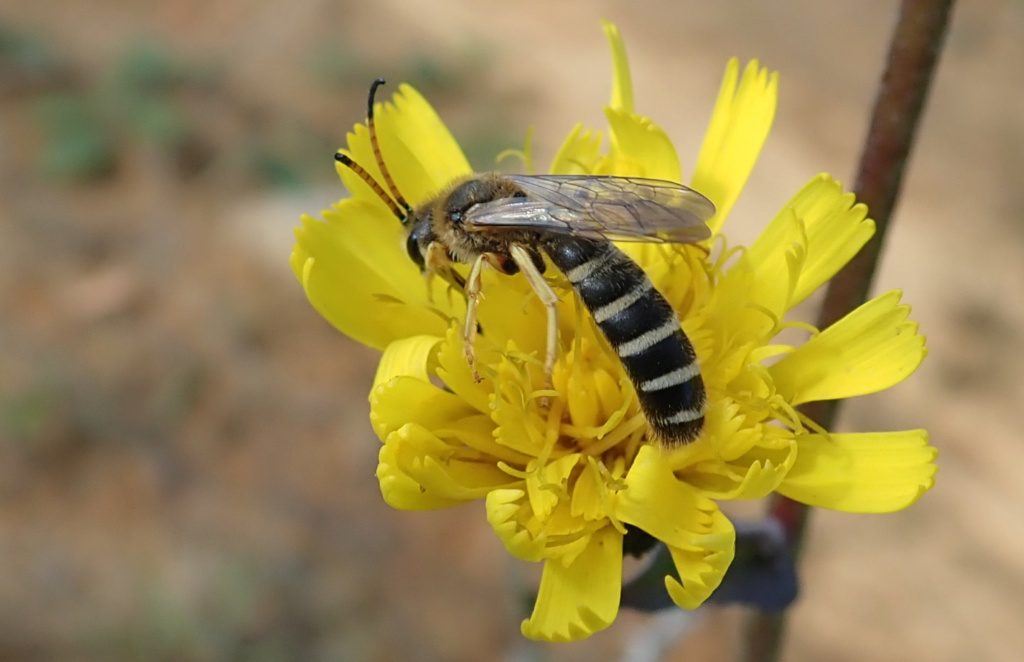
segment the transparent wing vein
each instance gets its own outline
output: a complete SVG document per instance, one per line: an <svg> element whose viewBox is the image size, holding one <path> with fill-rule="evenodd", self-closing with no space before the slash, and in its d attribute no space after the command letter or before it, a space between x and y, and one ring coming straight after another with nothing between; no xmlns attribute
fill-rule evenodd
<svg viewBox="0 0 1024 662"><path fill-rule="evenodd" d="M643 178L551 175L538 176L510 175L509 177L528 197L497 200L472 208L465 218L466 225L482 228L517 227L549 232L604 238L620 241L636 241L688 243L703 240L711 235L705 223L715 212L714 204L703 195L680 184Z"/></svg>

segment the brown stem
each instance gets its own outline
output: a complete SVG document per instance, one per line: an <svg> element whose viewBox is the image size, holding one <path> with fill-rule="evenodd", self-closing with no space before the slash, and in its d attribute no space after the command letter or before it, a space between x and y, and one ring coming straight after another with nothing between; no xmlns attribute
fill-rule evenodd
<svg viewBox="0 0 1024 662"><path fill-rule="evenodd" d="M818 321L819 329L829 326L866 301L900 189L906 165L951 13L954 0L903 0L859 166L854 190L859 201L867 205L876 223L876 234L829 284ZM741 658L745 662L772 662L778 659L786 620L786 614L754 612L745 625ZM779 519L786 531L794 561L798 558L808 519L809 507L776 494L769 507L770 514ZM812 402L802 408L803 413L827 429L833 425L840 401Z"/></svg>

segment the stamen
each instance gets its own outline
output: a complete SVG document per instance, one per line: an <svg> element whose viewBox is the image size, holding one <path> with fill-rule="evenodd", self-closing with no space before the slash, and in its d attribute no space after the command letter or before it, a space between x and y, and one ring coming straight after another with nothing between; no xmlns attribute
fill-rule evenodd
<svg viewBox="0 0 1024 662"><path fill-rule="evenodd" d="M588 456L598 456L616 446L632 434L642 429L646 425L646 420L642 413L638 413L614 429L612 432L602 439L582 449L582 452Z"/></svg>
<svg viewBox="0 0 1024 662"><path fill-rule="evenodd" d="M567 534L562 534L548 535L545 530L553 523L549 519L544 522L544 530L536 536L538 538L542 536L548 541L546 544L547 549L562 547L566 547L577 541L598 531L604 526L603 522L599 520L585 524L579 531Z"/></svg>
<svg viewBox="0 0 1024 662"><path fill-rule="evenodd" d="M773 326L767 333L765 337L757 339L763 341L766 338L772 338L781 330L780 323L780 318L772 311L766 307L756 303L748 302L745 306L762 313L771 321Z"/></svg>
<svg viewBox="0 0 1024 662"><path fill-rule="evenodd" d="M543 367L543 362L532 353L527 353L520 350L509 350L505 352L508 358L517 360L521 365L529 365ZM527 375L520 375L522 377L526 379Z"/></svg>
<svg viewBox="0 0 1024 662"><path fill-rule="evenodd" d="M800 421L807 427L814 431L815 433L820 434L826 437L830 437L831 433L826 429L821 426L815 421L798 410L794 410Z"/></svg>
<svg viewBox="0 0 1024 662"><path fill-rule="evenodd" d="M613 513L610 501L610 493L607 483L614 480L605 466L592 456L587 456L588 463L595 475L595 479L598 489L598 495L600 500L606 517L612 525L618 531L623 535L627 533L626 529ZM621 486L621 481L614 481L620 483Z"/></svg>
<svg viewBox="0 0 1024 662"><path fill-rule="evenodd" d="M499 470L515 478L526 480L531 475L530 473L513 467L504 462L499 460L496 465Z"/></svg>
<svg viewBox="0 0 1024 662"><path fill-rule="evenodd" d="M779 328L780 332L785 329L790 328L796 328L808 331L811 335L812 338L820 334L820 330L812 324L798 321L792 321L781 324Z"/></svg>
<svg viewBox="0 0 1024 662"><path fill-rule="evenodd" d="M538 489L550 492L556 496L556 498L560 504L564 504L569 499L569 495L565 481L558 483L546 483L539 486Z"/></svg>
<svg viewBox="0 0 1024 662"><path fill-rule="evenodd" d="M727 265L734 256L739 255L734 262L739 262L746 251L746 246L739 245L734 247L726 249L721 253L713 266L716 273L721 274L727 270Z"/></svg>
<svg viewBox="0 0 1024 662"><path fill-rule="evenodd" d="M513 157L519 157L523 162L525 174L530 175L534 174L532 155L532 139L534 131L534 127L528 127L523 149L507 149L499 153L495 160L496 164L500 164L503 160Z"/></svg>
<svg viewBox="0 0 1024 662"><path fill-rule="evenodd" d="M619 381L620 391L625 395L620 406L610 415L605 423L599 426L576 426L570 423L563 423L562 428L563 434L580 440L585 439L601 440L618 425L622 422L632 402L631 390L627 378ZM590 450L595 447L591 444L582 449L585 453L598 455L598 451Z"/></svg>
<svg viewBox="0 0 1024 662"><path fill-rule="evenodd" d="M555 399L560 398L561 394L557 389L540 389L532 392L529 397L529 401L545 398Z"/></svg>
<svg viewBox="0 0 1024 662"><path fill-rule="evenodd" d="M795 431L801 431L804 429L801 421L801 416L799 412L782 398L776 395L768 399L767 406L772 409L775 416L779 421Z"/></svg>
<svg viewBox="0 0 1024 662"><path fill-rule="evenodd" d="M539 471L548 464L559 437L559 426L565 406L565 402L563 398L558 398L551 404L545 426L544 444L537 456L537 465L536 471Z"/></svg>
<svg viewBox="0 0 1024 662"><path fill-rule="evenodd" d="M641 426L630 435L629 439L621 446L625 449L621 459L629 465L632 465L639 451L640 447L644 444L647 431L646 426Z"/></svg>
<svg viewBox="0 0 1024 662"><path fill-rule="evenodd" d="M789 354L795 351L795 347L788 345L765 345L761 347L750 351L748 357L748 361L752 363L760 363L766 360L782 355Z"/></svg>

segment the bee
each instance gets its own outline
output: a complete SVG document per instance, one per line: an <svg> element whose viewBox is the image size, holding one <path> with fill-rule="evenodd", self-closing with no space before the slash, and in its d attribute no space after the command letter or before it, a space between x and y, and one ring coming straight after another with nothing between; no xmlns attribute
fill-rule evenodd
<svg viewBox="0 0 1024 662"><path fill-rule="evenodd" d="M336 153L335 159L362 177L408 230L406 248L409 255L427 277L439 276L465 291L468 304L464 328L466 358L477 380L474 346L477 332L476 310L481 294L481 275L486 265L508 276L521 271L547 310L546 374L549 384L557 354L557 294L543 276L548 262L562 272L621 361L637 393L640 407L655 437L666 445L680 445L694 440L702 430L705 412L705 390L694 348L682 330L678 316L641 268L611 241L695 243L711 236L706 222L716 210L707 197L678 183L630 177L574 175L473 175L451 182L443 191L413 208L398 191L381 155L374 125L374 96L383 79L377 79L370 88L367 123L374 155L388 191L346 154ZM464 279L451 268L455 262L471 265Z"/></svg>

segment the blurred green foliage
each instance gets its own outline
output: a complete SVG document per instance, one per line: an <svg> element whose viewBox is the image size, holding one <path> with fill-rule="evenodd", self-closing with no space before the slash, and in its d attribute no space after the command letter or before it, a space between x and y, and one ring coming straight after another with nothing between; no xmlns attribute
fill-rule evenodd
<svg viewBox="0 0 1024 662"><path fill-rule="evenodd" d="M176 93L182 86L201 84L211 74L188 66L173 57L161 47L153 44L137 44L126 51L119 59L103 82L98 100L106 114L126 131L142 140L170 149L181 144L193 130L186 111Z"/></svg>
<svg viewBox="0 0 1024 662"><path fill-rule="evenodd" d="M0 420L2 420L2 430L6 436L24 446L35 446L44 435L54 417L54 412L59 406L56 394L46 389L38 388L13 395L0 404Z"/></svg>
<svg viewBox="0 0 1024 662"><path fill-rule="evenodd" d="M87 179L111 173L116 161L116 143L101 115L96 110L88 97L82 94L62 91L55 91L45 95L37 104L36 115L43 127L44 141L39 151L37 165L41 173L47 178L70 181Z"/></svg>
<svg viewBox="0 0 1024 662"><path fill-rule="evenodd" d="M46 45L42 39L12 29L0 24L0 89L8 89L49 80L57 76L63 67L59 58Z"/></svg>
<svg viewBox="0 0 1024 662"><path fill-rule="evenodd" d="M112 174L124 145L139 143L156 149L168 158L185 148L196 129L180 92L184 87L200 85L210 77L208 72L187 66L155 44L140 44L128 48L97 81L84 80L50 89L42 93L36 104L36 117L41 127L43 140L36 163L44 177L64 181L82 181Z"/></svg>
<svg viewBox="0 0 1024 662"><path fill-rule="evenodd" d="M512 134L501 127L506 125L502 106L482 106L474 88L484 80L491 57L485 45L467 44L444 56L415 48L396 63L366 57L362 52L355 52L344 44L332 42L314 50L309 65L315 76L323 85L364 96L371 81L383 75L391 84L408 83L415 87L435 105L449 100L461 108L473 110L456 137L475 170L489 171L496 169L495 156L504 150L521 147L523 136Z"/></svg>
<svg viewBox="0 0 1024 662"><path fill-rule="evenodd" d="M322 84L332 87L365 89L371 81L383 75L394 82L408 82L425 94L436 93L457 93L466 91L485 72L489 59L487 50L479 46L466 46L452 56L444 57L422 50L413 50L396 63L390 63L355 52L345 45L332 42L313 50L309 65L315 76Z"/></svg>
<svg viewBox="0 0 1024 662"><path fill-rule="evenodd" d="M185 599L168 583L153 577L137 588L140 607L132 617L104 632L98 632L90 647L98 659L167 661L188 660L241 660L259 662L286 662L291 660L342 659L333 655L318 655L310 642L337 626L332 623L340 614L317 613L318 609L307 605L303 596L310 579L299 565L277 558L258 558L237 550L203 568L210 575L199 598Z"/></svg>
<svg viewBox="0 0 1024 662"><path fill-rule="evenodd" d="M40 136L35 155L36 172L49 181L76 183L113 177L138 149L167 162L180 176L191 176L215 165L223 173L237 173L258 186L291 189L304 187L311 181L331 179L333 171L323 153L332 147L331 138L300 122L296 113L285 114L236 96L222 85L216 65L191 63L157 42L141 42L130 45L106 68L92 73L66 65L57 48L42 39L0 28L0 94L13 89L30 93L30 108ZM500 130L502 109L473 107L470 95L488 67L487 48L470 44L445 57L414 48L397 63L384 63L332 42L313 49L309 63L313 85L351 97L364 95L369 81L383 74L394 82L407 81L438 104L448 100L472 111L459 137L473 166L487 170L494 169L494 154L521 141Z"/></svg>

